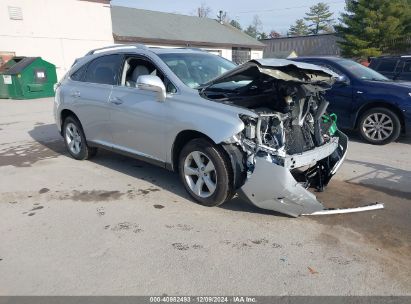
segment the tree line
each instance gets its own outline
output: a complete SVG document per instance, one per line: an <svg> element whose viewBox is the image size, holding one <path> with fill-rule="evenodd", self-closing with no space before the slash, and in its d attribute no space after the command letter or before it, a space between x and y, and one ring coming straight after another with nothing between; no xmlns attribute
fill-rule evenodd
<svg viewBox="0 0 411 304"><path fill-rule="evenodd" d="M352 57L363 58L404 51L409 45L411 37L411 0L346 0L345 10L336 21L334 14L327 3L320 2L310 7L304 18L297 19L283 36L301 36L333 33L342 38L339 43L342 50L342 55ZM264 33L261 18L255 14L251 23L243 29L240 23L236 20L231 20L226 12L220 11L216 19L237 28L252 37L257 39L278 38L282 36L276 29ZM198 17L211 17L212 9L203 3L197 11Z"/></svg>
<svg viewBox="0 0 411 304"><path fill-rule="evenodd" d="M326 32L333 32L333 23L334 19L332 18L333 14L329 9L328 5L321 2L311 7L307 13L305 18L296 20L295 24L291 26L286 36L298 36L323 33ZM240 23L236 20L232 19L228 16L227 12L220 11L216 19L221 22L228 23L234 27L245 32L245 33L254 38L258 39L277 38L283 36L274 29L268 32L264 32L262 28L262 22L259 15L254 15L252 22L248 26L243 29ZM203 2L196 12L198 17L205 17L209 18L212 17L212 9Z"/></svg>

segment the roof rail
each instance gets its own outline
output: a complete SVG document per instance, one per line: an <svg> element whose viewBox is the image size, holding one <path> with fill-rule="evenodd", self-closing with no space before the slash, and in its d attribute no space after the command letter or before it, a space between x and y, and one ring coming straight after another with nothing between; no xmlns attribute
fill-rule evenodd
<svg viewBox="0 0 411 304"><path fill-rule="evenodd" d="M148 49L145 45L141 44L119 44L117 45L113 45L95 49L89 51L86 55L86 56L95 54L96 52L112 50L118 49L133 48L142 49L147 50Z"/></svg>

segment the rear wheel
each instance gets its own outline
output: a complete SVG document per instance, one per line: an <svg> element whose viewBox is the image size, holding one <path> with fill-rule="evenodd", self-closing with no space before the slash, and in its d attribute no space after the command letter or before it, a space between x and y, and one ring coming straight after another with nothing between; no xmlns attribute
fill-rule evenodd
<svg viewBox="0 0 411 304"><path fill-rule="evenodd" d="M368 142L372 144L379 145L384 145L396 140L400 136L401 126L400 121L397 115L392 111L386 108L374 108L367 111L362 115L360 119L359 126L360 133L363 139Z"/></svg>
<svg viewBox="0 0 411 304"><path fill-rule="evenodd" d="M217 206L232 198L234 192L232 170L230 163L227 158L222 149L205 139L195 139L187 143L181 152L179 159L179 171L180 177L188 193L199 203L206 206Z"/></svg>
<svg viewBox="0 0 411 304"><path fill-rule="evenodd" d="M63 136L66 147L72 157L78 160L83 160L88 159L94 156L97 152L97 148L89 147L87 144L85 136L82 127L80 123L75 117L70 116L65 119L63 127Z"/></svg>

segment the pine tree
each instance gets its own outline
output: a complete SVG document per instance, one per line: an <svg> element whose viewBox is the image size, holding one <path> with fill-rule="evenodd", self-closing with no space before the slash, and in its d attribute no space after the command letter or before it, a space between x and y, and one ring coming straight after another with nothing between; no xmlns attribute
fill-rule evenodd
<svg viewBox="0 0 411 304"><path fill-rule="evenodd" d="M310 32L307 25L305 23L303 19L298 19L295 24L290 27L288 34L290 36L301 36L308 35Z"/></svg>
<svg viewBox="0 0 411 304"><path fill-rule="evenodd" d="M341 20L341 24L336 27L337 31L343 39L340 43L342 50L342 54L346 56L361 58L366 58L370 56L377 56L383 53L387 53L399 51L405 46L400 43L395 43L396 40L400 41L410 34L411 24L411 0L350 0L346 2L346 13L342 14Z"/></svg>
<svg viewBox="0 0 411 304"><path fill-rule="evenodd" d="M230 25L240 30L242 30L241 24L237 21L233 19L233 20L230 21Z"/></svg>
<svg viewBox="0 0 411 304"><path fill-rule="evenodd" d="M307 17L303 18L310 24L308 26L310 30L310 33L314 34L318 34L323 31L327 29L333 21L334 19L332 18L333 14L334 13L330 12L329 7L326 3L321 2L311 7L310 8L310 12L306 13Z"/></svg>
<svg viewBox="0 0 411 304"><path fill-rule="evenodd" d="M249 25L244 32L245 33L254 38L257 38L258 34L258 32L254 25Z"/></svg>

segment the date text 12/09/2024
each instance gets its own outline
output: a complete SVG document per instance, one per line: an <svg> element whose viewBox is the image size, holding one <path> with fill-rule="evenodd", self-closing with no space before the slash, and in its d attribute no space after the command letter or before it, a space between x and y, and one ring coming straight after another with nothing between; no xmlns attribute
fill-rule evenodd
<svg viewBox="0 0 411 304"><path fill-rule="evenodd" d="M156 297L150 297L150 303L257 303L256 297L242 296L229 296L231 297L223 296L197 296L193 297L189 296L160 296Z"/></svg>

